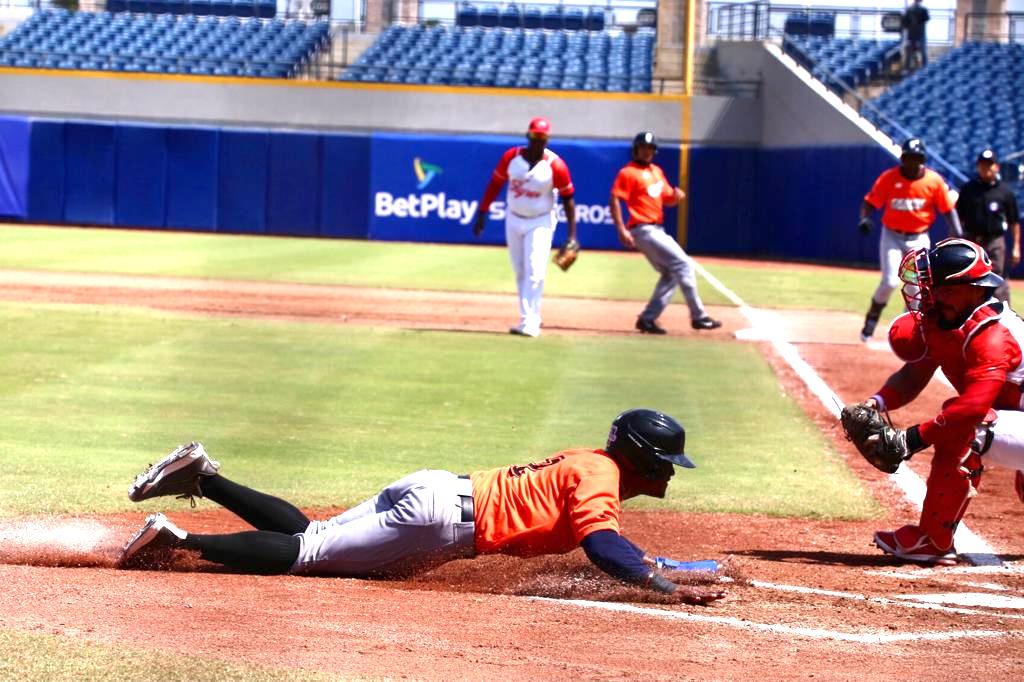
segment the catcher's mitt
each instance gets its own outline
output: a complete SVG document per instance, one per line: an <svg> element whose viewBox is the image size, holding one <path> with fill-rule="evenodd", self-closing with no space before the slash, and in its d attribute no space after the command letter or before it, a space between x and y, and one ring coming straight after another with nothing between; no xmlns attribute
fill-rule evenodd
<svg viewBox="0 0 1024 682"><path fill-rule="evenodd" d="M575 263L578 258L580 247L579 243L574 239L567 241L557 252L553 257L553 261L561 270L566 271Z"/></svg>
<svg viewBox="0 0 1024 682"><path fill-rule="evenodd" d="M895 473L902 462L911 456L907 443L905 431L896 428L876 409L863 404L852 404L843 407L840 417L847 439L851 441L866 460L878 469L887 473Z"/></svg>

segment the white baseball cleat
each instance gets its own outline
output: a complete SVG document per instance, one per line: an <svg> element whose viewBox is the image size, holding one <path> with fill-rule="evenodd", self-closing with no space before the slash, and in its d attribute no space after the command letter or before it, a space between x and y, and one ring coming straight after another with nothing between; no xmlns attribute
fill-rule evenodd
<svg viewBox="0 0 1024 682"><path fill-rule="evenodd" d="M213 476L218 473L221 464L210 459L201 443L192 442L185 445L180 446L159 462L148 467L143 473L139 475L129 489L128 495L131 500L137 502L155 497L173 495L183 498L203 497L200 485L201 478Z"/></svg>
<svg viewBox="0 0 1024 682"><path fill-rule="evenodd" d="M182 542L187 537L187 533L174 525L161 513L149 515L143 526L125 545L118 560L118 568L131 568L143 566L156 567L170 557L170 552Z"/></svg>

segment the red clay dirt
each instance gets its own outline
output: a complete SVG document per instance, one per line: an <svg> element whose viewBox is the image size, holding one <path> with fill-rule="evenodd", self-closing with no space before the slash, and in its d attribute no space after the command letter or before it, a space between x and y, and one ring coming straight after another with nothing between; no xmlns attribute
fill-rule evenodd
<svg viewBox="0 0 1024 682"><path fill-rule="evenodd" d="M258 664L290 671L313 670L350 677L432 679L746 679L756 675L766 679L1019 679L1024 668L1024 507L1017 501L1008 472L989 471L966 522L1000 552L1008 564L980 572L965 566L929 569L895 563L870 545L872 531L914 521L917 513L885 477L865 463L843 439L833 419L767 342L755 342L780 376L782 388L800 403L887 511L884 517L867 522L813 521L741 516L626 512L624 532L651 552L683 559L717 559L727 564L728 598L709 607L670 605L599 576L579 550L567 556L526 560L490 556L454 563L405 582L234 575L182 554L171 571L120 571L112 568L119 548L145 514L68 519L9 519L0 523L0 627L111 644ZM516 309L513 296L221 281L0 271L0 300L150 307L186 313L505 333ZM897 365L891 354L855 343L859 321L856 315L780 311L783 333L845 402L869 396ZM545 299L545 334L629 334L638 308L635 302ZM203 501L194 512L185 503L168 500L167 513L184 528L196 532L241 529L240 522ZM893 415L899 424L929 417L948 391L936 383L918 403ZM714 309L725 328L700 335L733 344L746 323L738 309ZM673 336L691 336L683 306L673 306L662 320ZM927 474L928 458L924 452L911 462L916 472ZM941 601L939 608L924 608L923 597ZM338 510L309 510L310 516L325 516Z"/></svg>

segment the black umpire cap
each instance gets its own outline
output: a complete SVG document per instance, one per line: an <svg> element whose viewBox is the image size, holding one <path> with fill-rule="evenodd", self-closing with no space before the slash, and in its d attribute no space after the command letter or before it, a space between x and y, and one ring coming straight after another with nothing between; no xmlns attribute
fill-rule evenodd
<svg viewBox="0 0 1024 682"><path fill-rule="evenodd" d="M985 162L990 163L998 163L998 158L996 153L992 148L987 148L980 152L976 160L976 163L981 163Z"/></svg>
<svg viewBox="0 0 1024 682"><path fill-rule="evenodd" d="M910 138L903 143L902 148L902 155L915 155L919 156L923 159L927 158L926 148L923 141L918 138Z"/></svg>

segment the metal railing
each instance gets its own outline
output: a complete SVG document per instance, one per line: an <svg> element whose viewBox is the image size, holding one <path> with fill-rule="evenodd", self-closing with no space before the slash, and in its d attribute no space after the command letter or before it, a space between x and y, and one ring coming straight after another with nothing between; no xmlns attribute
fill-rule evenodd
<svg viewBox="0 0 1024 682"><path fill-rule="evenodd" d="M840 96L846 104L857 110L860 115L866 117L877 127L876 121L880 121L899 134L901 140L919 136L916 132L907 128L886 114L872 102L864 98L855 90L847 85L844 79L826 67L816 64L816 69L823 73L830 84L833 91L838 90ZM936 153L929 151L929 165L933 168L939 167L948 177L954 179L958 183L966 182L968 178L961 170ZM808 62L812 61L810 56L798 45L791 41L786 41L786 51L797 51ZM864 116L866 111L871 116ZM794 59L799 65L800 60Z"/></svg>
<svg viewBox="0 0 1024 682"><path fill-rule="evenodd" d="M797 28L803 23L809 31L817 18L831 17L828 30L829 36L868 39L891 39L900 35L898 23L895 30L887 28L900 13L889 10L848 7L809 7L805 5L780 5L759 0L743 3L708 2L706 33L709 38L718 38L744 40L760 40L785 33L787 24ZM956 12L949 10L931 9L926 38L929 45L952 45L956 37Z"/></svg>
<svg viewBox="0 0 1024 682"><path fill-rule="evenodd" d="M969 12L964 15L963 22L963 40L967 41L990 42L1024 42L1024 13L1016 12L994 13Z"/></svg>

